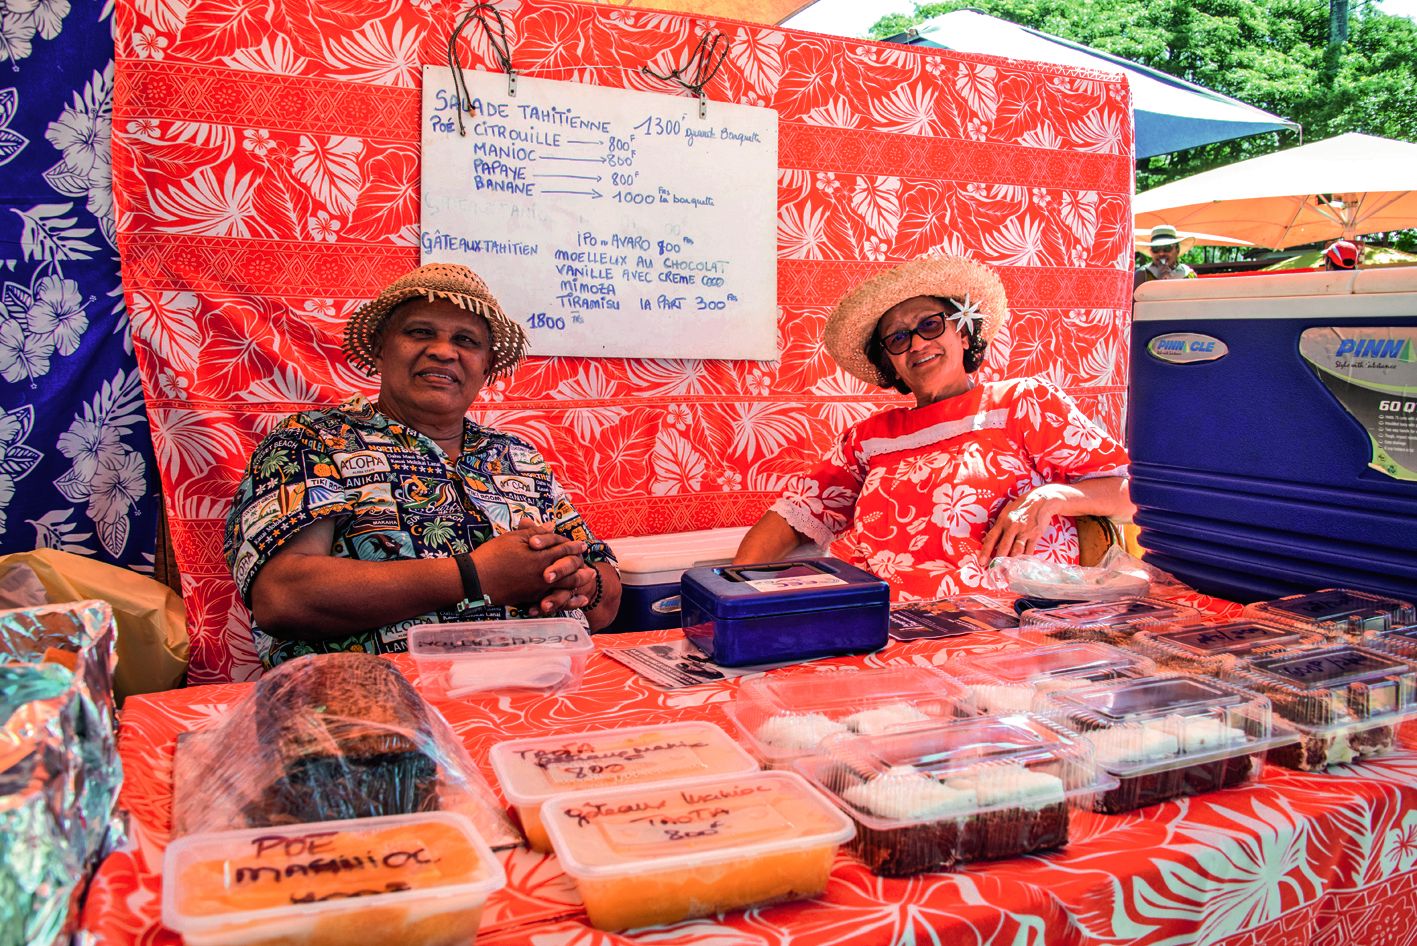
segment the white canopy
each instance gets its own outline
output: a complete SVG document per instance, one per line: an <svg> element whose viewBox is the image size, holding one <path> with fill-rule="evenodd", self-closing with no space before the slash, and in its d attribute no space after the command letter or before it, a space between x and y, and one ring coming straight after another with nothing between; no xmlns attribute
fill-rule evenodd
<svg viewBox="0 0 1417 946"><path fill-rule="evenodd" d="M1138 228L1164 224L1247 241L1259 246L1278 248L1417 226L1417 144L1352 133L1240 162L1173 182L1138 195L1133 204Z"/></svg>

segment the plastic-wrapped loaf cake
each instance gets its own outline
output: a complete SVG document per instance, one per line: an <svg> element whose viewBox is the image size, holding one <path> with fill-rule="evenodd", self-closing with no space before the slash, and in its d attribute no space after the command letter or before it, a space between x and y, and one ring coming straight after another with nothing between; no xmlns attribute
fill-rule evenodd
<svg viewBox="0 0 1417 946"><path fill-rule="evenodd" d="M384 660L359 654L328 654L283 673L267 675L256 687L255 728L261 749L270 756L276 775L258 809L247 814L250 825L271 825L429 811L437 808L437 763L423 748L433 740L424 702L393 665Z"/></svg>
<svg viewBox="0 0 1417 946"><path fill-rule="evenodd" d="M552 797L542 805L542 818L563 870L575 881L592 925L605 931L678 921L761 904L816 896L824 892L838 846L853 836L852 822L798 775L781 772L758 772L744 775L691 779L648 786L586 791Z"/></svg>
<svg viewBox="0 0 1417 946"><path fill-rule="evenodd" d="M1088 641L1123 646L1137 630L1179 623L1192 623L1201 620L1200 612L1193 608L1153 598L1135 598L1117 601L1080 603L1045 609L1029 609L1020 614L1019 638L1042 645L1071 641Z"/></svg>
<svg viewBox="0 0 1417 946"><path fill-rule="evenodd" d="M1095 810L1106 813L1124 812L1171 799L1231 787L1258 778L1262 753L1283 738L1274 735L1269 698L1209 678L1172 674L1108 682L1047 694L1040 705L1053 717L1093 743L1097 765L1118 779L1118 786L1095 797Z"/></svg>
<svg viewBox="0 0 1417 946"><path fill-rule="evenodd" d="M294 826L276 831L263 828L190 835L171 843L164 855L162 908L164 925L181 933L188 946L331 946L344 943L397 943L403 946L468 946L473 943L488 895L505 884L502 867L465 817L434 812Z"/></svg>
<svg viewBox="0 0 1417 946"><path fill-rule="evenodd" d="M1239 660L1226 676L1242 686L1270 697L1276 714L1301 735L1299 742L1275 749L1268 756L1270 762L1309 772L1385 752L1392 747L1397 724L1417 714L1417 663L1392 654L1352 644L1343 643L1293 654Z"/></svg>
<svg viewBox="0 0 1417 946"><path fill-rule="evenodd" d="M274 668L213 726L180 739L174 763L174 834L201 833L249 827L276 826L435 811L457 811L472 819L482 837L495 846L513 845L520 839L483 778L437 710L425 703L389 660L367 654L341 653L300 657Z"/></svg>
<svg viewBox="0 0 1417 946"><path fill-rule="evenodd" d="M1091 794L1116 783L1094 766L1091 746L1042 717L1030 714L936 721L914 728L878 736L837 736L826 741L821 755L796 760L794 767L833 798L856 822L857 833L851 849L874 872L883 876L904 876L945 869L967 862L1011 857L1061 847L1069 838L1071 806L1086 802Z"/></svg>
<svg viewBox="0 0 1417 946"><path fill-rule="evenodd" d="M965 685L980 712L995 714L1027 711L1034 707L1040 695L1054 690L1081 687L1093 682L1139 677L1154 673L1155 667L1149 658L1106 645L1092 642L1073 642L1029 649L960 656L953 669L954 677Z"/></svg>
<svg viewBox="0 0 1417 946"><path fill-rule="evenodd" d="M1247 617L1274 622L1309 626L1331 636L1342 636L1355 640L1366 634L1417 623L1417 608L1409 601L1348 589L1329 588L1310 593L1293 595L1248 605L1244 611Z"/></svg>
<svg viewBox="0 0 1417 946"><path fill-rule="evenodd" d="M744 680L726 713L741 734L743 743L769 767L786 768L792 760L815 751L824 739L837 734L875 734L931 720L975 715L975 707L963 687L949 676L929 668L902 665L883 669L775 674Z"/></svg>
<svg viewBox="0 0 1417 946"><path fill-rule="evenodd" d="M1331 640L1315 629L1275 623L1256 619L1243 618L1238 620L1192 624L1137 631L1129 644L1133 649L1154 659L1164 670L1221 674L1239 658L1284 653L1327 644Z"/></svg>
<svg viewBox="0 0 1417 946"><path fill-rule="evenodd" d="M715 724L697 721L549 735L501 742L491 748L490 761L508 800L515 806L531 848L548 853L551 846L541 821L540 806L548 797L569 792L625 785L647 786L659 782L719 775L742 774L758 770L758 762Z"/></svg>

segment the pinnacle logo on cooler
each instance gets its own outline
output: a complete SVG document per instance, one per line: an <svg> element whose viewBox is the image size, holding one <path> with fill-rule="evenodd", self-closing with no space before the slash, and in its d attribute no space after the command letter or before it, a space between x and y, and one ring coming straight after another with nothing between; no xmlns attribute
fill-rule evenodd
<svg viewBox="0 0 1417 946"><path fill-rule="evenodd" d="M1154 337L1147 343L1147 352L1153 357L1165 362L1176 364L1185 364L1216 360L1228 354L1228 348L1224 342L1217 338L1199 333L1169 333Z"/></svg>
<svg viewBox="0 0 1417 946"><path fill-rule="evenodd" d="M1411 339L1401 338L1344 338L1339 345L1334 357L1368 358L1411 363L1417 360Z"/></svg>

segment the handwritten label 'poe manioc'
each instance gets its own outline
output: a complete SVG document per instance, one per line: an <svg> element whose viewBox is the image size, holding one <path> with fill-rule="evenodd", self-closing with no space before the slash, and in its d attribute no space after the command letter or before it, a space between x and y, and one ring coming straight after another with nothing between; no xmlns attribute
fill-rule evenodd
<svg viewBox="0 0 1417 946"><path fill-rule="evenodd" d="M1294 638L1295 632L1249 624L1236 624L1227 626L1159 635L1158 640L1166 640L1178 645L1213 653L1228 653L1251 650L1258 646Z"/></svg>
<svg viewBox="0 0 1417 946"><path fill-rule="evenodd" d="M773 359L777 357L777 115L769 109L713 101L702 119L692 98L522 77L512 97L504 74L466 71L473 113L464 112L461 134L451 73L446 67L424 67L421 261L463 263L483 275L507 312L522 320L533 354L620 357Z"/></svg>
<svg viewBox="0 0 1417 946"><path fill-rule="evenodd" d="M226 869L228 886L235 892L270 896L272 902L307 903L412 890L420 878L428 875L441 858L415 836L391 832L372 835L331 830L305 833L272 833L251 838L246 854L229 859Z"/></svg>
<svg viewBox="0 0 1417 946"><path fill-rule="evenodd" d="M609 783L629 780L648 781L691 775L705 770L702 752L710 746L707 742L644 737L642 741L626 743L623 737L600 742L588 741L565 745L537 747L521 750L516 755L543 771L548 783Z"/></svg>

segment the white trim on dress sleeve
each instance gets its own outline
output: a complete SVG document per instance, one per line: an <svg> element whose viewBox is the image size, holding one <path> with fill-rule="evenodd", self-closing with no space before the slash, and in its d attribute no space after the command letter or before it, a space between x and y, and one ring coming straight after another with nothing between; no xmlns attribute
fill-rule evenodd
<svg viewBox="0 0 1417 946"><path fill-rule="evenodd" d="M824 548L830 544L837 537L811 514L785 498L780 498L768 510L779 515L793 528Z"/></svg>

